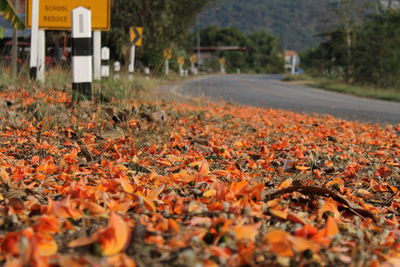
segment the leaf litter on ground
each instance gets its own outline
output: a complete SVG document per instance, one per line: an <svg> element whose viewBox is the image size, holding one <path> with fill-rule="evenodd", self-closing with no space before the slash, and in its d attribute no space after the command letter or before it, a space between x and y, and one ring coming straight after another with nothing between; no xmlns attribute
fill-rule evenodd
<svg viewBox="0 0 400 267"><path fill-rule="evenodd" d="M69 93L52 90L29 92L21 89L0 92L0 195L0 263L5 266L295 266L399 266L400 250L399 212L400 208L400 141L397 135L400 125L385 127L346 121L329 116L298 114L288 111L206 103L125 103L125 107L112 107L89 103L80 106L73 104Z"/></svg>

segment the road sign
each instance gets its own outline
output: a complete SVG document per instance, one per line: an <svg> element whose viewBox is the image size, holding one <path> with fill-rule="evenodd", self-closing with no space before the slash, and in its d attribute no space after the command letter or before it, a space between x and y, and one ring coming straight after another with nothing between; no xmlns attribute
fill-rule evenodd
<svg viewBox="0 0 400 267"><path fill-rule="evenodd" d="M178 57L177 61L179 65L183 65L185 62L185 58L183 56L179 56L181 57Z"/></svg>
<svg viewBox="0 0 400 267"><path fill-rule="evenodd" d="M130 30L130 37L131 45L136 46L142 46L143 28L141 27L131 27Z"/></svg>
<svg viewBox="0 0 400 267"><path fill-rule="evenodd" d="M220 58L219 61L220 66L221 65L225 65L226 61L225 58Z"/></svg>
<svg viewBox="0 0 400 267"><path fill-rule="evenodd" d="M172 49L168 48L166 49L164 49L164 53L162 54L164 54L164 58L166 58L168 60L172 59Z"/></svg>
<svg viewBox="0 0 400 267"><path fill-rule="evenodd" d="M72 10L80 6L82 6L92 11L92 26L94 31L108 31L111 25L110 21L111 15L111 8L110 6L111 0L84 0L86 1L78 0L41 0L39 6L39 28L47 30L64 30L68 31L71 30L71 18ZM33 0L26 0L26 7L27 12L26 19L26 24L28 28L31 28L32 16L32 8Z"/></svg>
<svg viewBox="0 0 400 267"><path fill-rule="evenodd" d="M197 60L197 56L196 55L192 55L190 58L190 62L193 63L195 63Z"/></svg>

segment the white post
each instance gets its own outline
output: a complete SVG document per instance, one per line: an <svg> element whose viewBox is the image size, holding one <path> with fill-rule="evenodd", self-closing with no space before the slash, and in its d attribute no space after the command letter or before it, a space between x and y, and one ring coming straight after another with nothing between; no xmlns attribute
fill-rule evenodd
<svg viewBox="0 0 400 267"><path fill-rule="evenodd" d="M195 62L191 62L191 68L190 69L192 74L195 75Z"/></svg>
<svg viewBox="0 0 400 267"><path fill-rule="evenodd" d="M145 76L146 76L146 80L149 80L150 72L150 68L146 67L144 70Z"/></svg>
<svg viewBox="0 0 400 267"><path fill-rule="evenodd" d="M114 79L118 79L120 78L120 74L119 73L121 69L121 65L119 61L115 61L117 62L114 62L114 69L113 67L114 73Z"/></svg>
<svg viewBox="0 0 400 267"><path fill-rule="evenodd" d="M136 49L134 48L137 48L133 45L132 47L131 45L130 54L130 63L128 67L129 76L129 80L132 81L134 78L135 63L135 55Z"/></svg>
<svg viewBox="0 0 400 267"><path fill-rule="evenodd" d="M92 100L92 80L93 76L92 67L92 59L93 55L92 46L92 35L91 12L90 10L83 7L78 7L72 11L72 78L74 94L74 100L81 100L82 98Z"/></svg>
<svg viewBox="0 0 400 267"><path fill-rule="evenodd" d="M227 73L226 72L224 64L220 64L220 72L223 74Z"/></svg>
<svg viewBox="0 0 400 267"><path fill-rule="evenodd" d="M100 80L101 78L101 31L94 31L93 34L93 79L96 80Z"/></svg>
<svg viewBox="0 0 400 267"><path fill-rule="evenodd" d="M45 63L46 49L45 34L45 30L41 30L41 28L38 32L38 50L37 73L37 80L43 83L45 82Z"/></svg>
<svg viewBox="0 0 400 267"><path fill-rule="evenodd" d="M296 70L296 56L293 56L292 59L292 63L291 74L294 75Z"/></svg>
<svg viewBox="0 0 400 267"><path fill-rule="evenodd" d="M101 76L102 78L106 78L109 77L110 71L109 61L110 57L110 49L107 47L103 47L101 50Z"/></svg>
<svg viewBox="0 0 400 267"><path fill-rule="evenodd" d="M179 72L181 77L185 76L184 75L184 71L183 66L182 64L179 64Z"/></svg>
<svg viewBox="0 0 400 267"><path fill-rule="evenodd" d="M165 75L168 76L169 74L169 61L167 58L165 61Z"/></svg>
<svg viewBox="0 0 400 267"><path fill-rule="evenodd" d="M38 41L39 19L39 0L33 0L32 7L31 37L30 58L30 75L31 79L36 80L37 76L37 72L38 50Z"/></svg>

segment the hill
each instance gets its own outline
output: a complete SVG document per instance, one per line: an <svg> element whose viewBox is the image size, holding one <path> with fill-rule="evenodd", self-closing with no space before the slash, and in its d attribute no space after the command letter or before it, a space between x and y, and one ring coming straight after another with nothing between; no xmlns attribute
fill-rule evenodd
<svg viewBox="0 0 400 267"><path fill-rule="evenodd" d="M321 32L327 29L327 23L333 14L332 1L308 0L245 0L215 0L201 15L199 21L199 25L203 27L211 25L222 27L234 27L246 32L252 32L258 30L267 30L278 36L281 40L283 47L287 49L303 50L307 47L312 46L318 43L319 39L316 35Z"/></svg>

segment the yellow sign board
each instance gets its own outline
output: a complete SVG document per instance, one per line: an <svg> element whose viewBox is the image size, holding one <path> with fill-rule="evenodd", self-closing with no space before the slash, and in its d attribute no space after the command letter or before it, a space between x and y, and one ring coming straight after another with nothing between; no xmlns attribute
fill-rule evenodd
<svg viewBox="0 0 400 267"><path fill-rule="evenodd" d="M39 6L39 28L49 30L64 30L71 31L71 24L72 10L80 6L90 9L92 12L92 26L93 30L104 31L108 31L111 26L111 5L110 7L111 0L41 0ZM32 18L32 4L33 0L26 0L26 7L27 12L26 19L26 24L28 28L31 28Z"/></svg>
<svg viewBox="0 0 400 267"><path fill-rule="evenodd" d="M179 65L183 65L185 62L185 58L182 56L178 57L178 60L177 61Z"/></svg>
<svg viewBox="0 0 400 267"><path fill-rule="evenodd" d="M221 65L225 65L226 61L225 58L220 58L219 61L220 66Z"/></svg>
<svg viewBox="0 0 400 267"><path fill-rule="evenodd" d="M163 53L165 58L168 60L172 59L172 49L168 48L166 48Z"/></svg>
<svg viewBox="0 0 400 267"><path fill-rule="evenodd" d="M135 46L142 46L143 40L142 41L143 33L143 28L141 27L131 27L130 30L130 40L132 45Z"/></svg>
<svg viewBox="0 0 400 267"><path fill-rule="evenodd" d="M196 55L192 55L190 58L190 62L193 63L195 63L197 60L197 56Z"/></svg>

